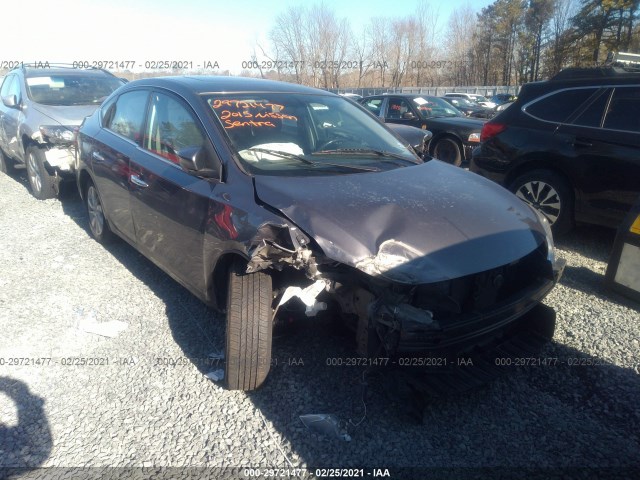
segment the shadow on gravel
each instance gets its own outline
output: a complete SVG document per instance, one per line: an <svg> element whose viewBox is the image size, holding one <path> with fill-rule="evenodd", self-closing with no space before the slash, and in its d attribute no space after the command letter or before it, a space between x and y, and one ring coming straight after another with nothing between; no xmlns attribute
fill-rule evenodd
<svg viewBox="0 0 640 480"><path fill-rule="evenodd" d="M510 360L505 376L483 387L463 393L450 393L420 388L420 379L381 371L365 375L367 386L362 383L365 368L353 366L327 366L327 358L351 358L354 352L348 342L335 337L325 325L314 324L306 331L299 331L275 343L273 355L277 362L263 388L247 394L262 414L289 443L300 458L312 467L387 467L401 475L396 478L444 478L473 478L479 468L490 468L479 477L511 478L571 478L578 474L583 478L628 478L628 473L640 467L640 409L636 400L640 397L640 378L637 368L622 368L552 341L541 355ZM352 438L351 442L311 433L302 424L298 416L310 413L331 413L338 417ZM420 406L422 421L416 422L415 411ZM285 457L273 461L282 466L287 466ZM524 476L522 468L534 469ZM450 471L451 466L462 471Z"/></svg>
<svg viewBox="0 0 640 480"><path fill-rule="evenodd" d="M28 386L24 382L10 377L0 376L0 393L7 397L17 412L17 426L7 426L0 421L0 477L4 479L4 474L10 473L7 468L19 468L21 473L37 468L47 460L52 448L52 438L48 421L43 408L44 400L30 392Z"/></svg>
<svg viewBox="0 0 640 480"><path fill-rule="evenodd" d="M80 199L75 181L71 180L61 184L58 198L63 204L68 201L72 202L75 200L80 201ZM31 189L27 177L26 168L17 169L15 168L7 175L23 187L30 196L31 194Z"/></svg>
<svg viewBox="0 0 640 480"><path fill-rule="evenodd" d="M603 301L612 302L630 309L635 310L640 312L640 303L633 301L607 289L604 282L604 275L593 271L585 267L575 267L568 265L565 268L561 283L566 286L596 297Z"/></svg>
<svg viewBox="0 0 640 480"><path fill-rule="evenodd" d="M589 225L590 226L582 225L576 227L570 232L555 239L556 246L562 249L570 250L594 260L607 263L615 238L616 230L602 227Z"/></svg>
<svg viewBox="0 0 640 480"><path fill-rule="evenodd" d="M283 453L265 467L318 467L389 468L392 478L546 478L631 478L640 468L640 377L637 364L621 367L552 341L539 356L510 360L503 368L506 375L487 385L464 393L450 393L422 388L420 383L397 372L358 365L352 338L333 327L330 317L285 319L286 326L274 333L272 369L264 386L246 394L266 421L277 445L284 441ZM206 361L207 354L224 347L223 324L218 316L122 240L107 247L109 252L164 302L174 341L203 374L214 369L218 363ZM353 440L349 442L309 432L298 417L310 413L334 413ZM79 200L62 203L65 211L86 231L86 215ZM595 280L591 274L585 274L585 286Z"/></svg>

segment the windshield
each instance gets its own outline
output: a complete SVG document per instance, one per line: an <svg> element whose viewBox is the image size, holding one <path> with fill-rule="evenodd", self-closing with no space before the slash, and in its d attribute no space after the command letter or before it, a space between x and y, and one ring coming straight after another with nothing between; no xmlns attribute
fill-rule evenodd
<svg viewBox="0 0 640 480"><path fill-rule="evenodd" d="M94 75L65 74L61 75L48 75L29 77L26 80L28 95L32 101L45 105L67 106L78 105L88 105L99 104L123 83L120 79L110 76L106 77Z"/></svg>
<svg viewBox="0 0 640 480"><path fill-rule="evenodd" d="M412 100L416 105L419 113L423 118L452 117L465 116L461 112L452 105L442 99L435 97L417 97Z"/></svg>
<svg viewBox="0 0 640 480"><path fill-rule="evenodd" d="M421 163L420 159L373 117L349 100L338 96L263 92L250 94L204 94L204 99L224 129L241 162L252 173L258 175L291 175L353 173L376 171Z"/></svg>
<svg viewBox="0 0 640 480"><path fill-rule="evenodd" d="M488 101L484 96L480 95L474 95L475 101L478 102L486 102Z"/></svg>

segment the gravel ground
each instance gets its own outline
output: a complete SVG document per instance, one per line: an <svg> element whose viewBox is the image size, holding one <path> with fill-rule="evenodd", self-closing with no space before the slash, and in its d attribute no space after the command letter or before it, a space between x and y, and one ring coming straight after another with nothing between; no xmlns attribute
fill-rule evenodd
<svg viewBox="0 0 640 480"><path fill-rule="evenodd" d="M206 355L224 346L220 318L123 241L105 248L93 241L86 231L86 213L74 191L60 200L37 201L29 194L23 172L10 176L0 176L0 467L26 467L22 475L48 477L64 469L31 470L39 467L211 467L197 472L219 476L225 471L214 467L366 467L388 468L393 478L458 478L477 473L497 478L527 478L538 471L547 479L559 471L563 477L628 478L640 471L639 306L606 292L601 285L614 233L596 228L579 228L559 242L559 254L569 262L564 277L545 302L557 311L556 336L541 356L560 359L558 364L511 368L508 375L472 393L435 398L426 405L422 423L409 416L405 398L387 388L384 376L371 375L366 393L366 417L362 401L362 367L327 367L326 358L354 356L350 343L327 328L326 321L303 322L281 331L274 340L274 366L264 387L252 393L226 391L203 375L215 367ZM297 416L308 413L330 413L359 425L350 427L351 443L308 432ZM112 338L88 332L95 323L113 322L127 328ZM99 365L66 365L68 358L88 358ZM567 358L598 365L568 366ZM188 470L153 470L183 476Z"/></svg>

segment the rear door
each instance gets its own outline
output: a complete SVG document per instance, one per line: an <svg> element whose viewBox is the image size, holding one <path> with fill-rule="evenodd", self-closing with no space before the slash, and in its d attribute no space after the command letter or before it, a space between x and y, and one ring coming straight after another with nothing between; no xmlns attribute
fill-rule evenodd
<svg viewBox="0 0 640 480"><path fill-rule="evenodd" d="M592 221L614 227L618 225L640 194L640 122L640 86L626 86L608 89L574 116L570 124L564 124L559 127L557 133L570 139L576 166L576 182L581 200L576 206L576 218Z"/></svg>
<svg viewBox="0 0 640 480"><path fill-rule="evenodd" d="M135 242L135 233L130 204L129 187L131 158L135 156L141 144L144 121L150 92L146 89L127 91L104 106L101 112L103 129L98 132L89 148L87 161L92 167L97 188L110 225L131 242Z"/></svg>
<svg viewBox="0 0 640 480"><path fill-rule="evenodd" d="M209 199L217 183L216 179L202 179L188 173L180 166L179 154L204 149L211 163L210 167L215 168L214 152L200 120L186 102L170 93L154 91L151 95L148 117L144 132L142 146L131 162L130 176L131 208L136 234L136 242L140 250L176 279L193 290L204 292L203 241L209 210Z"/></svg>

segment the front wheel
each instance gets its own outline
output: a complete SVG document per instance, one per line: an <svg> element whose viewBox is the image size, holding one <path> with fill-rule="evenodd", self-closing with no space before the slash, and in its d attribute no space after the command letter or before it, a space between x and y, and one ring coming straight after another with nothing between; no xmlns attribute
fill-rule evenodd
<svg viewBox="0 0 640 480"><path fill-rule="evenodd" d="M42 200L48 199L56 197L55 182L55 178L48 173L44 165L45 161L45 155L43 150L34 146L30 146L26 152L26 167L28 179L32 193L37 199Z"/></svg>
<svg viewBox="0 0 640 480"><path fill-rule="evenodd" d="M562 234L567 232L571 229L573 221L573 198L570 188L560 176L549 170L533 170L518 177L512 182L509 188L514 194L534 208L546 218L555 234Z"/></svg>
<svg viewBox="0 0 640 480"><path fill-rule="evenodd" d="M234 390L254 390L264 382L270 369L272 337L272 283L270 275L261 271L247 274L241 261L232 264L229 272L226 323L226 357L225 376L228 388Z"/></svg>
<svg viewBox="0 0 640 480"><path fill-rule="evenodd" d="M452 138L446 137L437 141L437 142L434 146L432 154L435 158L455 166L460 166L462 162L462 153L459 144Z"/></svg>

